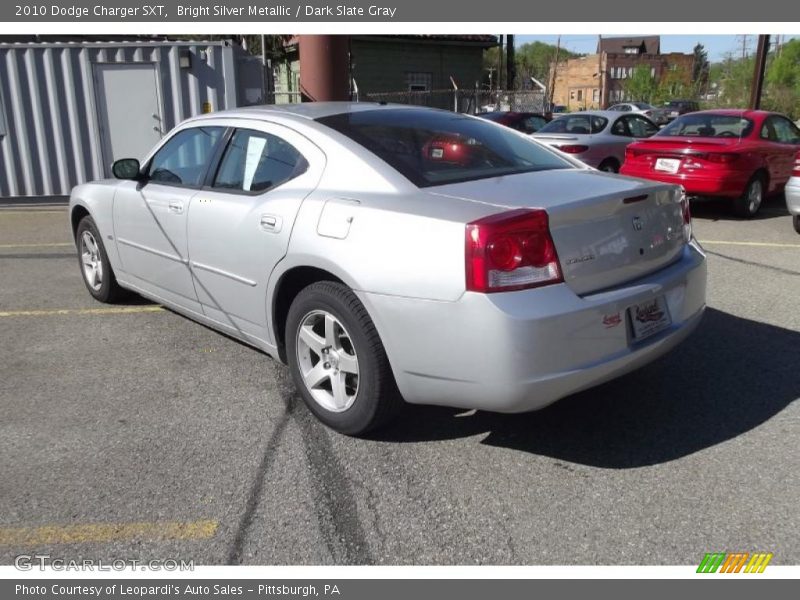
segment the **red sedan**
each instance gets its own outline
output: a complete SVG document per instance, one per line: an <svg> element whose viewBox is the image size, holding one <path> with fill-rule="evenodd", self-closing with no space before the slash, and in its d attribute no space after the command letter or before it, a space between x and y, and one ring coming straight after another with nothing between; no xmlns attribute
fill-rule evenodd
<svg viewBox="0 0 800 600"><path fill-rule="evenodd" d="M627 147L621 174L682 185L689 196L701 196L731 198L737 215L750 218L757 213L765 196L782 191L792 172L795 154L800 146L800 129L785 116L765 111L743 110L713 110L687 114L678 118L654 136L637 141Z"/></svg>

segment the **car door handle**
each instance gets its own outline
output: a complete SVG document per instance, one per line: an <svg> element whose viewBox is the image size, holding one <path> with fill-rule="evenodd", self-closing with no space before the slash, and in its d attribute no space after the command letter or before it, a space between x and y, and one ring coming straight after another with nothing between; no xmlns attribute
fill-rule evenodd
<svg viewBox="0 0 800 600"><path fill-rule="evenodd" d="M276 233L281 230L282 222L281 218L278 216L270 214L262 214L260 217L260 226L262 230L271 232Z"/></svg>
<svg viewBox="0 0 800 600"><path fill-rule="evenodd" d="M183 212L184 204L180 201L170 201L168 205L169 211L173 213L180 214Z"/></svg>

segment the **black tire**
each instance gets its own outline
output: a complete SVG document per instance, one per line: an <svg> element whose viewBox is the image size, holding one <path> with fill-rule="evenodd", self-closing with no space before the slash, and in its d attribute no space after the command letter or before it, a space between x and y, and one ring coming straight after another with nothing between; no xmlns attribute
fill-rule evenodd
<svg viewBox="0 0 800 600"><path fill-rule="evenodd" d="M800 234L800 215L794 215L793 218L793 225L796 232Z"/></svg>
<svg viewBox="0 0 800 600"><path fill-rule="evenodd" d="M362 435L385 424L397 414L404 404L397 389L385 350L372 321L363 305L352 291L343 284L329 281L321 281L309 285L298 293L290 307L287 318L285 335L288 364L295 384L307 406L317 418L332 429L347 435ZM319 312L331 314L344 328L345 338L352 347L358 363L357 386L351 406L339 412L328 409L315 399L304 379L301 369L301 358L298 353L298 339L301 326Z"/></svg>
<svg viewBox="0 0 800 600"><path fill-rule="evenodd" d="M615 173L619 173L620 165L616 159L612 158L608 158L603 160L598 167L598 170L606 172Z"/></svg>
<svg viewBox="0 0 800 600"><path fill-rule="evenodd" d="M102 238L93 219L89 216L85 216L79 223L76 232L76 244L78 251L78 260L82 278L90 294L100 302L109 303L117 302L126 295L126 291L118 285L105 249ZM84 240L84 233L88 233L95 242L97 247L97 259L100 263L102 268L102 277L98 287L88 280L83 258L84 251L88 249Z"/></svg>
<svg viewBox="0 0 800 600"><path fill-rule="evenodd" d="M735 199L733 206L735 214L740 217L745 219L749 219L755 216L758 212L766 196L766 182L764 176L757 173L750 179L741 196ZM751 195L755 186L760 186L760 198L757 202L752 200Z"/></svg>

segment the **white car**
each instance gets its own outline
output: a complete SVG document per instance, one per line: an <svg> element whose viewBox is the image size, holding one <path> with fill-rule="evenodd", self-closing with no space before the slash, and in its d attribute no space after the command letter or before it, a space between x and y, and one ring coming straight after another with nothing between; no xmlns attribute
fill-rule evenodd
<svg viewBox="0 0 800 600"><path fill-rule="evenodd" d="M665 125L669 122L667 110L655 107L650 104L642 102L630 102L628 103L620 103L611 106L606 110L618 112L625 112L642 114L652 120L656 125L661 126Z"/></svg>
<svg viewBox="0 0 800 600"><path fill-rule="evenodd" d="M800 234L800 152L798 152L795 158L795 162L792 174L785 187L785 196L788 210L792 216L794 229Z"/></svg>
<svg viewBox="0 0 800 600"><path fill-rule="evenodd" d="M692 235L688 203L679 186L613 176L598 172L518 132L482 119L428 108L358 103L309 103L277 107L254 107L196 117L175 128L144 160L120 159L114 165L115 179L77 186L70 197L70 220L88 293L101 301L114 301L127 288L251 345L288 364L297 387L311 411L333 429L359 435L387 421L404 401L503 412L531 411L642 366L672 349L696 328L705 309L706 257Z"/></svg>

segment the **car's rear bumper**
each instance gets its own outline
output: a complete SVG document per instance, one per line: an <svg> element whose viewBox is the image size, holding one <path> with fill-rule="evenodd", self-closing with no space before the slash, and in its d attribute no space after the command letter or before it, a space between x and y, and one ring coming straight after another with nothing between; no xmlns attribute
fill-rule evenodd
<svg viewBox="0 0 800 600"><path fill-rule="evenodd" d="M800 215L800 177L791 177L787 183L785 189L785 195L788 211L794 215Z"/></svg>
<svg viewBox="0 0 800 600"><path fill-rule="evenodd" d="M629 372L661 356L685 339L698 324L705 306L706 278L705 257L698 244L687 246L679 262L627 285L581 297L572 292L565 283L526 291L495 294L465 293L457 302L439 302L359 292L375 322L384 343L401 392L408 402L505 412L520 412L541 408L561 398ZM659 296L665 297L672 323L669 328L639 342L634 342L626 309ZM610 327L618 315L619 323Z"/></svg>
<svg viewBox="0 0 800 600"><path fill-rule="evenodd" d="M683 186L687 194L691 196L703 196L737 198L742 194L751 175L744 172L731 171L724 174L711 176L703 174L685 173L672 174L655 171L649 168L645 169L640 169L626 163L621 167L620 174L655 181L674 184Z"/></svg>

